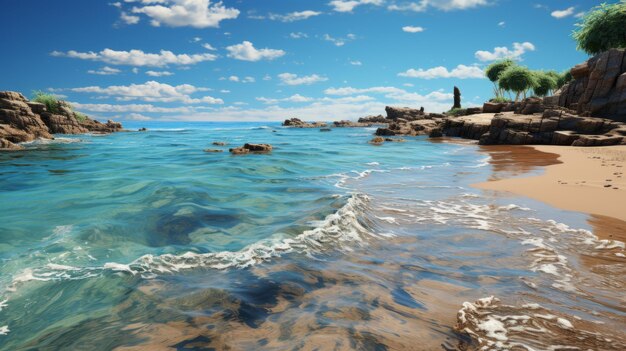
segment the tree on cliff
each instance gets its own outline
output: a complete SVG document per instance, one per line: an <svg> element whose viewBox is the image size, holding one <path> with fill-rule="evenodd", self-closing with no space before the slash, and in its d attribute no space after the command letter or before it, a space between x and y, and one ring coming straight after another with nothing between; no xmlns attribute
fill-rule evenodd
<svg viewBox="0 0 626 351"><path fill-rule="evenodd" d="M536 87L537 81L534 73L525 67L515 65L508 68L501 74L498 82L499 88L508 91L512 91L516 93L515 101L517 102L522 94L526 98L527 91Z"/></svg>
<svg viewBox="0 0 626 351"><path fill-rule="evenodd" d="M557 81L560 76L557 72L551 71L552 72L537 71L532 72L535 76L535 84L533 88L535 95L542 97L548 95L557 88Z"/></svg>
<svg viewBox="0 0 626 351"><path fill-rule="evenodd" d="M498 86L498 82L502 73L508 68L517 65L514 61L510 59L506 59L497 61L489 65L485 70L485 74L490 81L494 83L494 94L497 99L503 98L504 91Z"/></svg>
<svg viewBox="0 0 626 351"><path fill-rule="evenodd" d="M574 31L573 36L578 43L578 48L592 55L594 55L613 48L626 48L626 0L622 0L613 4L608 4L604 3L595 7L588 13L584 17L581 23L578 24L578 29Z"/></svg>

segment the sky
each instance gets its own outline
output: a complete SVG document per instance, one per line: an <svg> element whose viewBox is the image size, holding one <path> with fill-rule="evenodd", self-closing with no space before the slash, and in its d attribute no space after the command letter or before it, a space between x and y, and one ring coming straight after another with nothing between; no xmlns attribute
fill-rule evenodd
<svg viewBox="0 0 626 351"><path fill-rule="evenodd" d="M509 57L530 68L563 71L587 59L589 55L577 50L571 34L581 16L600 1L590 0L226 0L220 2L209 0L2 0L0 23L2 53L0 57L0 90L20 91L29 98L35 90L51 92L72 103L77 110L99 119L147 121L273 121L296 117L306 120L330 121L382 114L385 106L425 107L427 112L442 112L451 109L453 86L460 87L464 106L475 106L492 97L492 83L483 76L482 69L495 60Z"/></svg>

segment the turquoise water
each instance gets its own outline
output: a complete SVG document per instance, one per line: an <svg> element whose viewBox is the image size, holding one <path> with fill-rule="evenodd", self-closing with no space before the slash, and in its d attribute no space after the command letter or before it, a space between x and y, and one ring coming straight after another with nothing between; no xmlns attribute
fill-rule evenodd
<svg viewBox="0 0 626 351"><path fill-rule="evenodd" d="M251 349L281 350L286 349L412 349L410 340L426 340L424 349L454 347L465 339L454 330L456 313L464 302L491 295L510 298L512 302L539 301L568 316L575 310L585 318L600 310L595 318L618 327L625 321L615 282L587 267L579 257L581 251L606 258L623 272L620 243L601 243L589 230L584 215L562 212L528 200L488 196L468 186L493 174L488 155L475 146L428 142L424 137L376 147L367 143L375 128L337 128L325 134L316 129L285 129L276 124L246 123L160 123L128 123L129 130L147 126L148 132L63 136L52 142L35 142L24 152L0 153L0 349ZM272 154L232 156L227 149L247 143L272 143ZM572 235L577 246L553 238ZM210 145L213 141L228 142L226 147ZM207 149L224 149L222 153L203 152ZM571 302L577 292L582 302ZM548 255L551 260L536 263ZM589 298L591 288L597 297Z"/></svg>

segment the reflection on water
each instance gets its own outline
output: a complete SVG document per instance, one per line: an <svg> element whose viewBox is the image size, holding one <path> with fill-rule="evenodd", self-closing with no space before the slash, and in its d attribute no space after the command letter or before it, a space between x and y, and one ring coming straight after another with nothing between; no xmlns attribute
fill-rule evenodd
<svg viewBox="0 0 626 351"><path fill-rule="evenodd" d="M488 181L495 181L521 175L540 169L542 167L561 163L558 159L559 155L557 154L539 151L534 148L526 146L486 146L480 145L479 150L489 155L490 157L489 163L492 167L493 173L489 176Z"/></svg>
<svg viewBox="0 0 626 351"><path fill-rule="evenodd" d="M473 145L433 144L419 138L374 148L367 144L371 131L356 129L325 132L294 130L223 133L187 130L183 148L169 146L180 138L161 131L123 136L143 147L159 140L152 154L136 155L136 146L120 151L105 145L106 137L85 145L95 153L113 153L107 170L91 168L85 156L53 169L69 170L55 175L30 155L24 161L35 165L23 168L36 175L8 178L21 186L11 189L13 195L29 198L30 213L20 204L4 205L0 225L0 280L6 292L0 293L0 329L1 349L138 350L465 350L469 349L558 350L581 349L626 350L626 309L623 297L626 281L626 260L623 241L624 223L593 217L562 212L531 201L483 196L468 185L478 181L531 171L557 160L549 153L538 158L527 148L480 148ZM271 156L253 157L195 154L210 140L257 139L263 136L277 146ZM81 191L55 192L44 206L26 195L48 192L63 178ZM135 166L153 157L150 169ZM33 212L43 219L35 224L28 221ZM88 174L93 181L82 183L81 176ZM178 166L163 165L165 158ZM492 157L485 162L484 150Z"/></svg>

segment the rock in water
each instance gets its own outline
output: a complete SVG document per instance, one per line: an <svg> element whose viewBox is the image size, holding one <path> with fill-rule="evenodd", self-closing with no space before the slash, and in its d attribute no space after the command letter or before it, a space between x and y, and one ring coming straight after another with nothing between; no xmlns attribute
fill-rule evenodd
<svg viewBox="0 0 626 351"><path fill-rule="evenodd" d="M268 153L272 151L273 147L269 144L254 144L246 143L244 146L230 149L228 150L233 154L237 154L258 153Z"/></svg>
<svg viewBox="0 0 626 351"><path fill-rule="evenodd" d="M461 107L461 93L458 87L454 86L454 102L453 109L460 109Z"/></svg>

